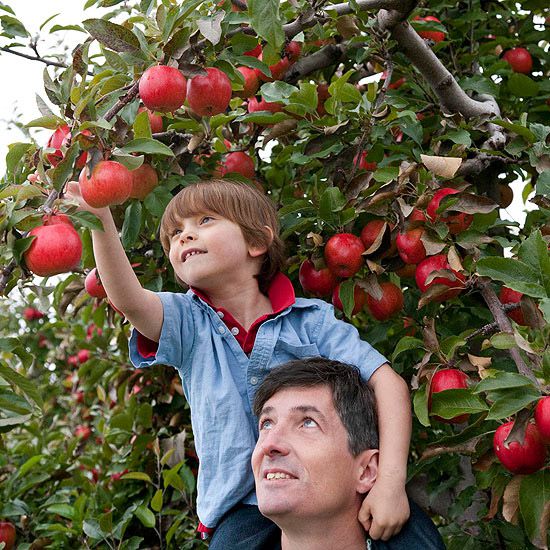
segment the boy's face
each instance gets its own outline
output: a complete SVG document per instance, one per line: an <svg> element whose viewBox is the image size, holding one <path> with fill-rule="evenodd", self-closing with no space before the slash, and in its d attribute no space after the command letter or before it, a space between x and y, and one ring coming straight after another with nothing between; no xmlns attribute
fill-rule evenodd
<svg viewBox="0 0 550 550"><path fill-rule="evenodd" d="M188 285L206 291L219 289L223 285L234 284L238 283L241 277L249 278L259 271L258 259L266 250L247 245L240 226L216 213L207 212L198 214L182 219L171 237L170 244L169 259L177 276Z"/></svg>

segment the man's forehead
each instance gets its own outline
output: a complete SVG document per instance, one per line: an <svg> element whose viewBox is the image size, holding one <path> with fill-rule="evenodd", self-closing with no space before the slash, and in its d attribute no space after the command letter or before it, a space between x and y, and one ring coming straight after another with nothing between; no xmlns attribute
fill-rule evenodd
<svg viewBox="0 0 550 550"><path fill-rule="evenodd" d="M281 413L293 411L300 412L318 412L325 415L329 415L335 411L331 392L329 387L324 385L309 387L294 387L281 389L274 394L267 400L262 408L262 414L277 412Z"/></svg>

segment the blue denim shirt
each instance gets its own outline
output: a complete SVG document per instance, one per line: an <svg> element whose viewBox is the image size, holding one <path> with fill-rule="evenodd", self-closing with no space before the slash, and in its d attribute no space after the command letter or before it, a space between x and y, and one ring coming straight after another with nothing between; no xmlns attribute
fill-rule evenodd
<svg viewBox="0 0 550 550"><path fill-rule="evenodd" d="M322 300L297 298L294 304L260 325L251 354L247 356L215 310L190 290L186 294L158 292L163 305L164 319L156 356L146 359L137 351L138 332L133 330L130 342L130 359L135 366L140 368L158 364L171 365L177 369L182 380L183 389L191 409L191 419L196 449L200 461L197 486L197 512L201 522L211 528L215 527L223 515L238 503L257 504L250 458L258 436L257 418L251 413L256 389L270 369L290 360L316 356L321 356L358 366L365 380L387 360L366 342L361 340L355 326L336 319L332 306Z"/></svg>

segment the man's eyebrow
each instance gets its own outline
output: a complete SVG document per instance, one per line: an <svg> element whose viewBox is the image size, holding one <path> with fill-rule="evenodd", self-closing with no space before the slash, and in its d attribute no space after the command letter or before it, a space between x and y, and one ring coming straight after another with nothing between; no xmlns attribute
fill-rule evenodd
<svg viewBox="0 0 550 550"><path fill-rule="evenodd" d="M312 405L300 405L290 408L291 412L309 413L316 413L322 420L326 422L326 418L320 410L316 407ZM273 406L266 406L261 410L260 416L267 415L265 414L270 414L275 410Z"/></svg>

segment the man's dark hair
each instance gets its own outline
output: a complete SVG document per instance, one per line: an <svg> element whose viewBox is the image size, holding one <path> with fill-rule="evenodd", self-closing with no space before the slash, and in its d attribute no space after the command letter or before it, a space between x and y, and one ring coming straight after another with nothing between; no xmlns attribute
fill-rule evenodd
<svg viewBox="0 0 550 550"><path fill-rule="evenodd" d="M320 357L315 357L308 359L291 361L277 367L270 372L259 387L254 400L254 415L260 416L263 406L277 392L284 389L310 387L325 385L331 389L334 406L348 434L348 446L352 455L356 456L366 449L378 449L378 426L374 393L361 378L359 370L353 366Z"/></svg>

